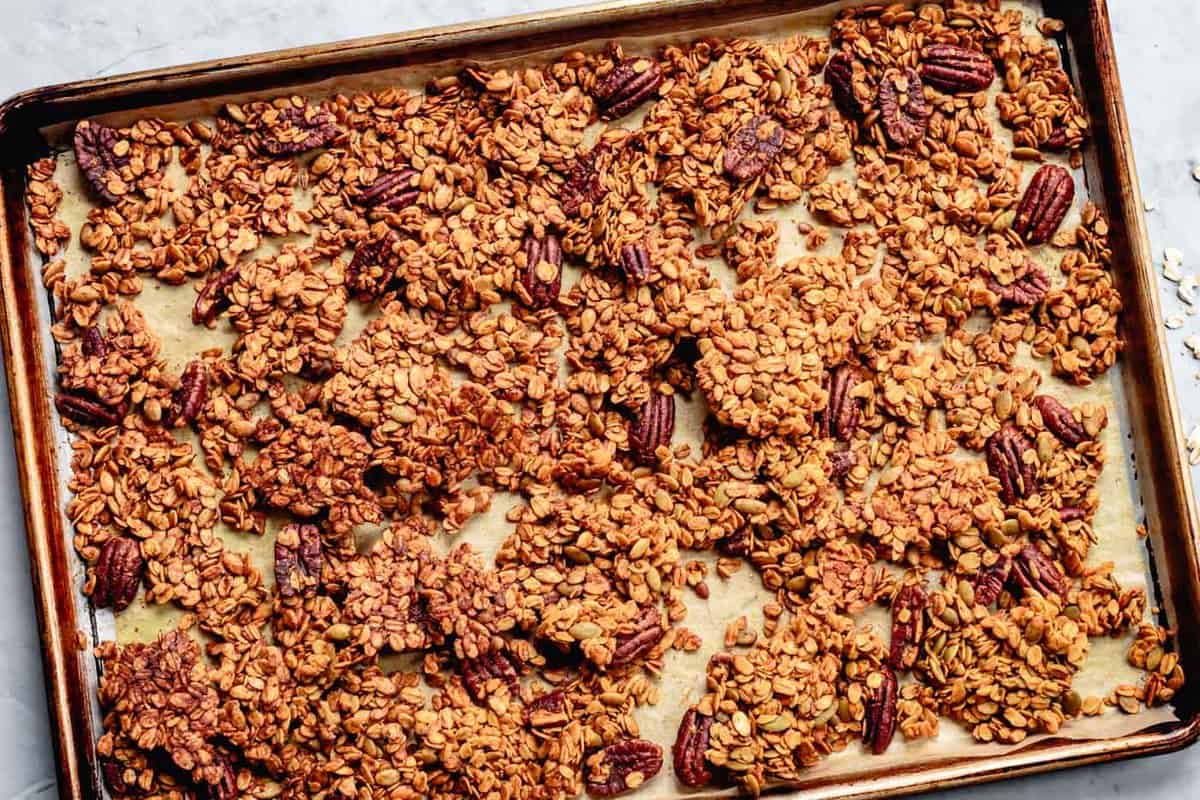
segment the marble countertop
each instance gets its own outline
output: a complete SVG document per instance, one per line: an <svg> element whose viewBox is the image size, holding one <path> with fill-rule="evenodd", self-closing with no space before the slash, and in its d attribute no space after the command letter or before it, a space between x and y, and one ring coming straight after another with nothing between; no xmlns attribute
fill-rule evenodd
<svg viewBox="0 0 1200 800"><path fill-rule="evenodd" d="M557 7L568 0L349 0L339 3L316 0L124 0L112 4L79 0L0 0L0 98L36 86L206 59ZM1169 246L1183 252L1185 272L1200 268L1200 185L1190 175L1200 157L1200 69L1200 53L1193 38L1200 27L1200 4L1185 0L1109 0L1143 196L1155 206L1146 215L1156 258ZM7 721L0 732L0 798L49 798L56 792L19 494L8 424L0 424L0 549L0 586L6 587L0 629L0 718ZM967 790L930 795L941 800L994 800L1022 797L1165 800L1195 797L1200 779L1200 748L1162 757L1091 767ZM1183 329L1170 333L1170 354L1187 430L1200 423L1200 366L1182 342L1187 334L1200 332L1200 318L1189 317ZM1171 284L1163 282L1164 311L1169 315L1185 311ZM0 380L0 409L8 406Z"/></svg>

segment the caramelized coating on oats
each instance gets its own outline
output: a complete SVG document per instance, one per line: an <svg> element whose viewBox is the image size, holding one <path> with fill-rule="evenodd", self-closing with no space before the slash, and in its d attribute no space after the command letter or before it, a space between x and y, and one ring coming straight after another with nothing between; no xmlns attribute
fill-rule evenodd
<svg viewBox="0 0 1200 800"><path fill-rule="evenodd" d="M63 200L63 191L54 180L55 160L47 156L28 166L25 193L25 200L29 215L29 221L34 233L34 244L40 254L49 259L59 254L71 238L70 227L57 215Z"/></svg>
<svg viewBox="0 0 1200 800"><path fill-rule="evenodd" d="M330 523L345 527L380 520L378 503L363 481L363 474L368 464L369 446L361 434L335 423L314 408L302 413L294 412L280 420L281 427L244 469L242 477L267 507L288 511L300 518L309 518L328 511Z"/></svg>
<svg viewBox="0 0 1200 800"><path fill-rule="evenodd" d="M224 768L214 744L218 715L218 695L208 678L197 643L185 632L172 631L149 644L132 644L119 649L111 643L102 644L97 653L105 665L99 691L100 701L105 710L106 736L125 735L147 753L160 749L168 755L173 766L194 777L198 783L216 783L221 779Z"/></svg>
<svg viewBox="0 0 1200 800"><path fill-rule="evenodd" d="M1148 623L1145 591L1119 585L1113 565L1091 563L1105 464L1106 404L1053 399L1103 377L1122 349L1107 221L1090 203L1074 218L1066 195L1089 124L1051 45L1023 32L1020 9L977 0L843 8L825 37L705 38L627 54L620 43L499 69L474 64L426 86L225 105L212 121L141 120L121 129L80 122L78 164L100 200L78 232L67 228L53 160L29 166L26 196L37 249L54 259L77 232L87 270L47 263L62 381L56 403L74 435L69 516L94 603L123 608L144 585L144 601L185 610L180 627L153 644L101 645L106 731L97 748L114 797L562 798L637 790L661 769L663 742L646 742L634 713L680 687L679 660L702 647L688 608L729 609L724 579L752 568L764 594L762 632L738 619L697 683L672 756L685 786L731 781L752 794L795 779L833 751L882 752L895 738L935 737L943 717L981 741L1016 743L1112 705L1130 713L1172 700L1184 678L1168 632ZM131 299L151 280L195 290L195 339L232 329L236 343L170 359ZM1071 688L1095 636L1132 636L1129 659L1142 678L1086 700ZM219 524L265 539L275 563L266 578ZM891 606L891 641L857 619L876 602ZM495 559L453 538L482 522ZM1033 193L1022 192L1025 160L1046 163ZM716 550L716 566L685 550ZM190 629L208 637L203 660Z"/></svg>
<svg viewBox="0 0 1200 800"><path fill-rule="evenodd" d="M709 731L708 762L727 771L745 791L758 792L769 782L794 780L819 759L846 746L860 735L870 693L870 675L878 677L887 650L869 629L856 629L851 619L832 613L801 611L769 637L762 637L748 652L719 652L708 665L708 691L695 707L700 714L715 717Z"/></svg>

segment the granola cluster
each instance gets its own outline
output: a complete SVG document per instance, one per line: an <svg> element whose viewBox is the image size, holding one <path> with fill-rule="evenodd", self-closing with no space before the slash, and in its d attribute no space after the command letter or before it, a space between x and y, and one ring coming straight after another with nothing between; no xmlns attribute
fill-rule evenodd
<svg viewBox="0 0 1200 800"><path fill-rule="evenodd" d="M739 569L753 569L768 595L761 632L732 619L669 753L676 781L690 787L730 783L756 794L849 747L880 755L895 738L933 737L944 720L983 742L1017 743L1114 706L1130 713L1169 701L1184 679L1168 633L1149 619L1144 592L1120 587L1109 565L1090 561L1108 414L1101 404L1066 405L1028 359L1080 387L1104 375L1122 350L1106 220L1088 203L1075 223L1073 174L1089 124L1051 45L1025 33L1021 11L978 0L843 9L826 38L705 39L630 56L618 44L513 69L464 68L425 87L226 105L213 120L77 124L75 160L96 201L78 235L90 269L69 278L59 255L72 233L61 221L52 160L30 166L27 199L56 314L62 421L75 434L70 515L92 602L119 611L138 601L184 609L180 625L151 643L101 644L102 774L115 797L559 798L621 794L658 779L668 745L643 738L635 711L657 703L670 651L698 651L702 639L683 625L692 603ZM168 364L159 338L132 303L147 280L196 287L191 326L229 332L231 345ZM1072 686L1095 637L1127 635L1142 683L1083 698ZM509 501L494 560L452 539L502 498ZM273 569L261 570L220 525L273 544ZM677 415L698 404L707 410L698 446L676 434ZM890 632L861 619L876 604L891 610ZM821 223L787 221L801 207Z"/></svg>

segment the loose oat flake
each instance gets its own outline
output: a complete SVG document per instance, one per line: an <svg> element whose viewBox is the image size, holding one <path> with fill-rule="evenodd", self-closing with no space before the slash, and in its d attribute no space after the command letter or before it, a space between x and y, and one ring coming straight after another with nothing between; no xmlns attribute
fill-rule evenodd
<svg viewBox="0 0 1200 800"><path fill-rule="evenodd" d="M845 8L824 37L695 40L627 54L620 43L498 69L478 63L410 88L225 104L211 120L142 119L119 129L84 120L73 135L93 207L77 231L65 222L53 159L29 166L26 199L55 308L60 418L73 435L70 518L91 601L125 619L150 605L182 612L156 639L101 643L99 770L115 798L573 798L733 784L749 794L805 778L807 769L839 750L865 761L956 725L980 742L1015 744L1117 708L1132 714L1169 701L1185 680L1168 633L1148 621L1143 590L1125 588L1092 556L1109 410L1102 402L1067 403L1062 381L1086 388L1112 367L1122 348L1107 222L1064 166L1077 162L1091 126L1049 39L1026 35L1019 8L958 0L909 9ZM1085 697L1071 688L1094 639L1126 634L1141 681ZM144 315L150 281L177 288L190 311L164 325ZM696 602L733 610L713 643L687 626ZM1197 287L1171 248L1162 267L1190 305ZM753 572L763 599L732 598L728 577ZM77 235L84 269L58 258ZM864 621L874 605L890 610L889 627ZM1193 464L1200 460L1200 428L1186 442ZM665 737L644 720L667 720L679 734ZM490 556L470 545L483 525ZM1040 358L1050 379L1017 359Z"/></svg>

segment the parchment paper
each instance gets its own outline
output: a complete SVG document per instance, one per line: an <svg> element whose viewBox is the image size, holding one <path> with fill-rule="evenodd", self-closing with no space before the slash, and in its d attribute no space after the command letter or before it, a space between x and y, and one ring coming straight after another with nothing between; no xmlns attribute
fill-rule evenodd
<svg viewBox="0 0 1200 800"><path fill-rule="evenodd" d="M1099 541L1091 551L1090 563L1114 562L1116 578L1124 588L1144 587L1153 606L1155 595L1149 579L1147 552L1136 532L1139 511L1119 365L1088 388L1073 387L1048 375L1049 362L1032 360L1023 344L1016 363L1037 368L1046 380L1042 387L1067 403L1100 402L1108 409L1110 423L1102 435L1109 461L1096 487L1103 501L1093 524ZM754 628L762 625L761 605L772 597L763 590L757 574L748 564L726 581L710 573L711 598L703 600L687 592L689 614L684 624L704 637L704 646L696 653L669 652L662 677L662 703L637 712L643 737L670 746L683 711L703 693L705 662L721 647L725 627L739 615L746 615ZM857 743L810 769L811 778L833 780L883 768L920 766L953 757L981 757L1014 751L1013 746L976 744L957 724L943 718L938 737L907 744L899 734L886 755L867 758ZM164 358L176 373L201 351L216 346L229 349L235 338L227 323L212 330L192 325L189 314L196 294L193 286L168 287L147 277L143 293L134 300L162 342ZM1132 636L1115 639L1092 639L1089 659L1073 684L1082 696L1106 694L1119 683L1137 683L1140 674L1124 658ZM114 620L110 611L91 613L90 642L114 637L123 642L150 639L173 625L181 613L170 607L148 607L140 600ZM77 238L90 204L68 147L58 156L55 179L67 193L60 214L74 234L66 253L68 274L76 276L88 268L88 258ZM842 2L817 10L721 29L721 33L779 39L796 33L825 38L835 10L852 3ZM398 84L418 91L430 76L455 71L460 61L425 67L383 71L348 80L318 83L300 91L314 96ZM468 540L489 559L511 530L504 513L519 500L513 495L498 494L489 512L474 517L456 537L438 536L444 548ZM1176 718L1168 707L1129 717L1112 709L1100 717L1070 722L1058 738L1114 738ZM263 538L226 529L218 531L231 548L249 553L270 584L274 533L280 523L272 519ZM807 253L796 225L804 221L814 222L801 201L766 215L778 219L781 238L778 258L782 261ZM119 125L148 114L174 119L206 118L231 97L115 114L101 120ZM700 445L700 425L706 413L700 392L680 405L675 440ZM716 793L686 792L672 777L669 757L662 773L636 795L647 800ZM339 346L351 342L371 317L360 303L351 303ZM628 52L648 52L666 41L685 41L702 32L697 30L666 37L621 40ZM1044 246L1033 253L1055 282L1066 282L1057 266L1061 252ZM59 432L62 494L66 498L70 452L66 432ZM720 258L705 262L728 289L735 285L736 277ZM1029 33L1035 34L1041 7L1032 3L1004 4L1023 9ZM885 609L872 608L860 617L887 635L888 617ZM1087 192L1079 192L1064 230L1076 225ZM837 229L819 253L838 254L841 246L841 231ZM169 173L176 192L186 187L186 177L176 163ZM532 57L502 63L547 60L570 48L563 46ZM52 141L65 142L66 125L44 131ZM564 275L564 293L578 279L579 271L568 267ZM252 257L266 256L280 245L279 239L268 242ZM1011 146L1011 134L994 119L995 134ZM853 163L847 163L832 178L853 178ZM80 587L85 573L77 558L71 567ZM49 306L42 308L47 348L53 347L48 335ZM684 553L684 557L716 562L712 554ZM83 596L78 596L82 620L90 617ZM641 119L634 115L622 124L635 127ZM301 208L308 198L300 191L296 202ZM600 47L603 40L576 45ZM253 94L254 98L270 98L273 93ZM1084 186L1083 174L1077 174L1077 186ZM1036 736L1019 747L1024 748L1038 741ZM195 439L189 431L176 434Z"/></svg>

